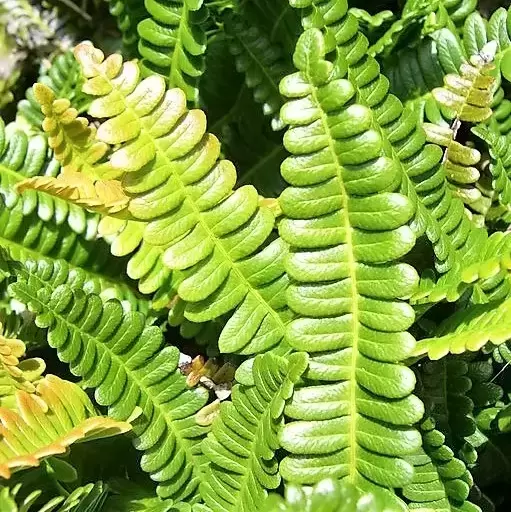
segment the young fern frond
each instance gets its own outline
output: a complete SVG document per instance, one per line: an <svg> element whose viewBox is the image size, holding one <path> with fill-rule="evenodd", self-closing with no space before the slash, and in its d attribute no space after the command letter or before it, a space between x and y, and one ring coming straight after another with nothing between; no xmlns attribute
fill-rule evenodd
<svg viewBox="0 0 511 512"><path fill-rule="evenodd" d="M455 457L453 452L445 443L445 436L435 428L435 421L431 418L426 418L420 425L423 441L423 445L416 453L406 459L415 467L414 481L403 488L403 494L409 501L408 506L410 510L420 510L448 512L480 512L480 508L474 505L468 501L469 491L473 484L472 478L464 463Z"/></svg>
<svg viewBox="0 0 511 512"><path fill-rule="evenodd" d="M140 465L158 484L158 494L162 497L195 501L204 462L199 442L206 430L195 423L194 415L207 402L207 392L203 389L186 390L186 378L178 371L179 351L172 347L163 347L163 334L157 326L146 326L145 316L137 312L125 313L117 300L103 302L97 295L84 293L61 283L62 275L33 264L16 268L17 282L10 286L11 295L29 307L36 315L36 324L49 329L48 342L58 353L60 359L70 364L71 371L84 379L84 386L96 388L95 395L96 402L109 408L109 416L119 420L127 420L139 406L143 412L133 425L135 448L145 451Z"/></svg>
<svg viewBox="0 0 511 512"><path fill-rule="evenodd" d="M275 452L280 447L278 434L283 425L283 415L285 403L292 395L294 386L307 367L307 357L302 353L292 354L286 359L268 353L256 356L253 366L254 386L236 385L232 391L232 401L222 403L219 415L213 424L211 432L201 445L209 463L205 478L201 484L201 495L207 505L216 512L236 512L240 510L255 512L260 509L261 501L265 499L268 489L276 489L281 482Z"/></svg>
<svg viewBox="0 0 511 512"><path fill-rule="evenodd" d="M443 161L443 165L447 178L452 185L454 191L467 205L481 198L481 193L474 185L480 178L479 170L475 167L479 162L481 155L476 149L467 147L455 140L462 122L479 123L488 119L491 115L492 93L494 78L487 73L494 67L491 63L495 54L496 42L485 45L481 52L473 55L468 63L463 63L460 70L460 74L449 74L444 77L444 87L433 89L432 94L436 101L451 112L453 120L449 128L426 123L424 127L428 136L428 140L446 148Z"/></svg>
<svg viewBox="0 0 511 512"><path fill-rule="evenodd" d="M139 45L139 52L142 57L141 70L145 77L157 73L165 78L170 87L178 87L185 92L187 100L192 104L198 104L198 79L202 75L204 66L204 55L206 47L206 37L204 29L201 25L207 17L207 8L203 5L203 0L172 0L165 2L161 0L145 0L145 7L150 16L138 23Z"/></svg>
<svg viewBox="0 0 511 512"><path fill-rule="evenodd" d="M199 323L213 320L237 308L228 321L220 337L219 346L222 351L250 354L266 351L282 341L286 324L291 316L284 297L288 282L283 263L288 248L280 238L271 241L275 220L271 209L259 206L259 196L255 188L247 185L233 191L237 173L231 161L219 160L220 145L217 139L205 131L205 115L199 110L187 111L184 93L178 89L166 90L162 77L154 76L140 81L140 72L135 62L123 63L119 55L112 55L105 60L102 53L89 44L80 44L75 51L87 80L85 90L96 97L88 111L92 116L109 117L98 129L97 138L103 142L122 145L110 157L110 166L124 173L121 186L130 199L128 213L143 225L143 238L146 243L163 250L162 261L171 269L183 272L177 289L179 296L187 302L185 317Z"/></svg>
<svg viewBox="0 0 511 512"><path fill-rule="evenodd" d="M80 113L86 110L89 102L88 96L81 92L82 80L79 66L74 57L73 53L70 51L63 54L57 55L53 60L50 68L38 77L38 82L43 84L51 89L57 98L67 98L73 107ZM17 111L16 124L20 126L28 124L30 129L40 131L44 120L44 115L41 111L41 107L34 94L34 87L30 87L26 93L26 98L20 101L17 106Z"/></svg>
<svg viewBox="0 0 511 512"><path fill-rule="evenodd" d="M0 477L9 479L12 473L25 468L38 466L43 459L55 455L65 454L69 447L75 443L117 435L131 430L130 423L96 415L92 403L83 390L76 384L62 380L55 376L49 374L37 384L35 395L21 390L16 392L16 411L0 407Z"/></svg>
<svg viewBox="0 0 511 512"><path fill-rule="evenodd" d="M392 160L384 157L382 137L372 126L372 117L368 108L355 103L355 90L350 81L337 77L338 67L324 59L326 50L322 32L309 28L299 39L294 57L298 72L285 78L281 84L281 92L290 99L281 110L282 120L290 126L284 137L285 148L293 155L283 162L282 175L291 184L279 199L285 217L279 223L279 232L291 249L286 268L292 280L287 294L289 306L300 316L288 326L286 340L294 349L307 351L311 356L305 387L297 389L286 409L286 415L293 419L282 431L281 444L290 453L281 464L280 472L286 480L310 484L327 477L343 478L362 489L400 487L412 479L412 467L401 458L417 449L420 442L418 434L411 426L422 414L422 404L413 396L414 378L411 370L397 363L414 349L414 339L406 331L414 321L414 313L410 306L398 299L412 295L418 282L414 268L395 262L412 248L416 239L407 224L414 210L406 196L386 191L399 172ZM332 408L327 404L333 400L342 405ZM389 407L393 410L392 416L381 413ZM388 493L389 503L395 499Z"/></svg>
<svg viewBox="0 0 511 512"><path fill-rule="evenodd" d="M253 89L253 95L256 102L262 104L264 115L272 117L272 128L277 131L283 128L279 115L279 111L282 104L282 99L279 92L279 81L291 70L291 64L283 55L281 48L272 42L267 35L256 26L248 23L242 16L232 15L226 22L225 29L227 34L231 37L230 50L235 57L237 70L245 75L245 82L248 88Z"/></svg>
<svg viewBox="0 0 511 512"><path fill-rule="evenodd" d="M505 342L511 338L511 299L507 299L498 304L492 302L488 304L477 304L457 312L445 320L434 333L434 337L418 341L412 355L417 356L427 354L430 359L440 359L449 353L460 354L469 351L478 351L489 342L497 345Z"/></svg>
<svg viewBox="0 0 511 512"><path fill-rule="evenodd" d="M0 322L0 407L12 409L16 407L16 399L15 394L19 389L27 393L35 393L37 381L41 378L46 366L44 360L40 358L32 358L19 361L25 354L26 348L24 343L20 340L5 337L2 333L4 331Z"/></svg>
<svg viewBox="0 0 511 512"><path fill-rule="evenodd" d="M87 209L108 215L116 214L122 216L128 205L129 199L123 192L119 181L103 178L106 174L112 173L108 163L104 161L109 148L107 144L95 141L95 131L85 118L79 117L76 109L70 107L70 102L66 99L56 99L52 89L42 84L35 84L34 89L34 96L40 104L42 112L45 116L42 126L48 137L49 146L53 149L54 156L61 164L62 173L55 178L51 176L39 176L24 180L17 185L17 190L21 192L29 189L42 190L50 194Z"/></svg>

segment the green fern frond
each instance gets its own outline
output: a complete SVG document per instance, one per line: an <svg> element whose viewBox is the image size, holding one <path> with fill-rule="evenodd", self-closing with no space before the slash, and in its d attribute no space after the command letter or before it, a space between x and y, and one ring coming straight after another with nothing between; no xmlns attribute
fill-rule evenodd
<svg viewBox="0 0 511 512"><path fill-rule="evenodd" d="M204 54L206 47L206 36L202 26L207 16L207 10L202 0L173 0L165 2L161 0L145 0L145 7L150 16L138 24L139 44L139 53L143 57L140 69L145 77L157 73L165 78L170 87L178 87L185 92L187 100L194 105L198 103L198 80L203 72L204 62Z"/></svg>
<svg viewBox="0 0 511 512"><path fill-rule="evenodd" d="M279 92L279 82L291 70L291 64L285 57L281 48L273 43L265 33L255 25L252 25L240 15L233 15L226 20L225 31L231 37L230 44L230 50L234 55L237 70L245 75L245 84L253 91L254 101L262 104L264 115L272 117L272 129L277 130L283 129L283 125L279 118L279 111L282 104L282 99Z"/></svg>
<svg viewBox="0 0 511 512"><path fill-rule="evenodd" d="M16 185L24 179L40 175L55 176L60 172L60 165L55 159L51 158L51 152L48 146L47 139L41 135L37 135L30 137L19 131L7 133L3 120L0 119L0 193L7 208L12 209L17 206L21 206L25 216L35 211L44 222L54 218L57 225L66 223L73 232L83 235L89 241L97 236L98 215L87 214L80 206L70 205L59 199L33 191L20 196L15 190Z"/></svg>
<svg viewBox="0 0 511 512"><path fill-rule="evenodd" d="M148 17L148 12L145 7L143 0L108 0L109 8L109 12L116 18L118 28L122 35L123 50L126 52L127 57L136 57L137 55L139 40L137 29L138 24L143 20ZM59 94L58 97L66 97Z"/></svg>
<svg viewBox="0 0 511 512"><path fill-rule="evenodd" d="M0 322L0 407L12 409L16 406L15 394L17 390L22 390L27 393L35 393L37 383L44 371L46 366L44 361L40 358L33 358L20 361L25 354L26 349L25 345L22 341L4 336L2 325Z"/></svg>
<svg viewBox="0 0 511 512"><path fill-rule="evenodd" d="M473 414L474 408L474 403L468 395L472 386L471 380L469 376L469 363L464 356L449 356L436 361L427 361L420 367L420 381L421 385L420 394L430 415L435 419L437 428L446 436L449 446L456 450L462 448L466 438L474 434L477 427Z"/></svg>
<svg viewBox="0 0 511 512"><path fill-rule="evenodd" d="M487 144L491 159L489 167L492 178L492 187L501 210L499 217L506 222L511 222L511 136L507 135L501 135L497 132L482 125L473 128L471 131Z"/></svg>
<svg viewBox="0 0 511 512"><path fill-rule="evenodd" d="M383 59L392 52L400 42L401 37L403 37L412 30L425 21L426 17L437 7L437 3L426 0L421 0L418 2L413 2L413 8L408 1L404 7L401 15L386 31L375 43L371 45L368 51L371 56L381 55Z"/></svg>
<svg viewBox="0 0 511 512"><path fill-rule="evenodd" d="M22 489L22 485L18 484L12 488L0 486L0 510L6 512L101 512L101 506L109 489L101 483L94 484L90 483L73 491L66 497L59 496L51 499L42 506L38 505L42 491L39 490L31 492L24 498L18 498L18 495Z"/></svg>
<svg viewBox="0 0 511 512"><path fill-rule="evenodd" d="M156 496L154 496L154 492L148 491L145 488L137 486L133 481L116 479L107 481L109 489L112 493L107 500L103 512L175 512L179 509L179 512L191 512L191 509L182 503L177 504L172 500L163 500Z"/></svg>
<svg viewBox="0 0 511 512"><path fill-rule="evenodd" d="M284 269L283 260L287 252L286 244L281 239L270 241L275 220L271 209L259 206L259 195L253 186L245 186L233 191L237 173L231 162L219 159L220 147L218 140L205 131L205 115L199 110L187 111L184 93L178 89L165 90L164 80L155 75L140 82L138 66L132 62L123 63L118 55L113 55L105 60L102 53L89 44L82 44L75 50L87 78L86 91L96 96L89 111L92 116L111 117L98 128L97 137L103 142L122 145L112 155L110 162L113 168L123 172L122 187L130 199L129 212L143 227L143 239L147 244L163 249L163 263L173 270L183 271L177 292L188 304L184 315L191 321L200 323L213 320L237 308L222 331L219 342L220 351L250 354L266 351L282 341L286 324L291 316L284 297L288 281Z"/></svg>
<svg viewBox="0 0 511 512"><path fill-rule="evenodd" d="M11 294L36 314L36 324L49 329L48 343L56 349L61 360L69 363L73 374L83 377L85 386L96 388L95 397L97 403L109 407L109 416L121 420L129 418L137 407L142 408L142 415L133 425L136 448L145 452L140 465L158 484L159 496L193 501L197 495L197 489L202 473L203 460L199 441L205 429L195 424L194 414L206 404L207 392L202 389L187 390L185 377L178 371L179 351L172 347L163 347L163 335L157 326L146 326L144 316L138 312L125 313L117 300L111 300L104 304L99 297L60 284L59 275L48 276L48 271L33 264L23 268L15 268L18 281L10 286Z"/></svg>
<svg viewBox="0 0 511 512"><path fill-rule="evenodd" d="M69 100L74 108L80 113L84 112L88 108L89 98L81 92L82 80L79 66L74 57L73 53L70 51L63 54L57 55L53 60L50 67L42 74L38 78L38 82L43 84L50 88L58 98L65 98ZM34 95L34 88L32 87L26 91L26 99L21 100L17 106L17 112L16 123L21 126L27 124L32 130L42 130L42 125L44 117L39 104Z"/></svg>
<svg viewBox="0 0 511 512"><path fill-rule="evenodd" d="M425 233L433 245L436 269L442 274L461 262L464 251L472 246L472 224L463 214L463 203L452 195L441 166L442 152L439 147L427 143L418 114L411 109L403 110L400 101L388 92L389 82L380 72L379 66L375 59L367 55L368 41L359 33L356 19L348 13L346 1L322 0L306 0L295 3L300 7L307 7L302 22L305 28L310 26L319 28L326 34L327 50L335 50L340 62L339 69L345 73L355 88L358 102L371 109L372 121L385 143L383 147L386 156L392 160L398 168L393 186L410 199L415 206L416 213L411 225L417 237Z"/></svg>
<svg viewBox="0 0 511 512"><path fill-rule="evenodd" d="M472 478L464 463L455 457L452 451L445 443L445 438L442 433L435 429L435 422L432 418L428 418L421 423L421 429L423 445L416 453L407 459L415 468L414 479L411 483L403 488L403 494L409 501L408 506L410 510L452 512L481 512L480 508L468 501L469 491L473 484Z"/></svg>
<svg viewBox="0 0 511 512"><path fill-rule="evenodd" d="M281 110L282 120L291 126L284 137L285 148L293 155L282 164L282 175L292 185L281 194L280 203L285 217L279 222L279 232L292 249L285 265L292 281L288 291L288 304L300 317L291 322L285 338L294 349L309 351L311 357L306 379L333 383L306 386L296 391L285 413L294 420L283 428L281 443L290 454L281 464L281 474L287 480L310 484L329 476L343 478L365 490L372 490L375 484L385 488L402 486L412 478L412 468L401 458L418 447L418 433L409 427L422 415L421 403L413 396L414 378L411 370L395 363L413 349L414 339L405 331L413 323L414 315L408 304L398 299L412 294L417 284L417 275L410 266L393 262L409 251L416 240L407 224L414 209L405 196L387 191L398 171L392 160L384 157L382 136L371 125L372 117L368 108L354 103L355 90L349 81L337 77L337 67L324 59L326 49L321 31L310 28L300 37L293 60L299 71L283 80L280 91L291 100ZM387 423L391 417L381 413L393 403L392 428ZM327 404L333 399L342 406L332 408ZM368 392L373 406L365 407Z"/></svg>
<svg viewBox="0 0 511 512"><path fill-rule="evenodd" d="M281 482L275 453L279 446L278 433L283 425L283 414L285 403L292 395L294 386L307 367L307 357L302 353L290 355L287 360L270 353L256 356L253 367L254 386L248 387L237 385L232 389L232 401L221 403L220 414L213 424L212 431L201 446L209 462L205 478L201 484L201 495L207 505L216 512L260 511L261 501L265 499L268 489L276 489Z"/></svg>
<svg viewBox="0 0 511 512"><path fill-rule="evenodd" d="M368 493L362 494L354 487L346 483L328 479L318 483L311 489L304 489L296 485L287 485L284 498L274 494L267 499L261 509L267 512L313 512L317 511L326 512L388 512L390 509L383 509L376 498Z"/></svg>
<svg viewBox="0 0 511 512"><path fill-rule="evenodd" d="M507 299L500 303L478 304L457 312L445 320L434 333L434 337L418 341L413 353L414 357L426 354L432 359L440 359L449 353L460 354L469 351L479 351L486 343L491 342L496 345L506 342L511 336L511 300Z"/></svg>
<svg viewBox="0 0 511 512"><path fill-rule="evenodd" d="M130 423L96 415L91 401L82 389L76 384L62 380L55 376L49 375L37 383L35 394L30 394L21 390L16 391L16 411L0 407L0 477L8 480L13 472L26 468L38 466L44 458L65 453L71 445L75 443L117 435L131 430Z"/></svg>
<svg viewBox="0 0 511 512"><path fill-rule="evenodd" d="M449 302L456 302L467 289L473 288L472 300L477 303L486 302L490 300L499 300L507 296L510 291L508 276L511 265L511 238L501 232L494 233L488 238L485 230L481 229L476 231L478 236L473 238L473 247L463 255L463 266L456 266L443 275L437 280L431 277L429 272L425 272L418 290L410 301L415 304L437 303L445 299Z"/></svg>

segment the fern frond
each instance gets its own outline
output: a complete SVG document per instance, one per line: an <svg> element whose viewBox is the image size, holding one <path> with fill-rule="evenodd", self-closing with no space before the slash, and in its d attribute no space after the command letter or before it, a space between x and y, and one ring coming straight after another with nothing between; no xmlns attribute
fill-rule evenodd
<svg viewBox="0 0 511 512"><path fill-rule="evenodd" d="M7 512L85 512L101 512L101 508L105 496L109 489L101 483L94 484L90 483L73 491L66 497L59 496L51 499L40 508L37 504L42 493L41 489L30 493L24 498L18 498L22 485L18 484L11 488L0 486L0 510ZM33 507L37 505L37 509Z"/></svg>
<svg viewBox="0 0 511 512"><path fill-rule="evenodd" d="M89 211L111 216L120 215L126 215L126 210L130 199L124 194L120 182L116 180L94 180L85 174L73 171L68 171L56 177L48 177L44 176L31 178L24 180L17 185L16 190L21 193L27 190L36 190L43 191L53 196L82 207Z"/></svg>
<svg viewBox="0 0 511 512"><path fill-rule="evenodd" d="M185 92L187 100L193 104L198 103L198 80L203 72L204 64L204 54L206 47L206 37L202 24L207 16L207 10L202 0L173 0L165 2L161 0L145 0L145 7L150 16L138 23L139 45L139 53L143 57L140 68L144 76L157 73L164 77L171 87L178 87Z"/></svg>
<svg viewBox="0 0 511 512"><path fill-rule="evenodd" d="M163 347L163 336L158 326L145 326L145 317L139 313L124 313L118 301L112 300L103 304L98 296L84 293L61 284L58 275L48 276L47 270L33 266L15 269L18 281L10 286L11 294L36 314L36 324L49 329L48 343L57 350L60 359L70 364L72 373L83 377L85 386L96 388L95 399L101 405L108 406L110 417L122 420L130 417L136 407L142 408L142 415L133 425L136 448L145 452L140 465L158 484L158 492L161 497L194 500L202 473L203 460L199 442L205 430L194 423L194 414L206 404L208 394L202 389L187 390L185 377L178 371L179 351L172 347Z"/></svg>
<svg viewBox="0 0 511 512"><path fill-rule="evenodd" d="M37 384L35 395L21 390L16 392L16 412L0 407L0 477L9 479L12 473L21 469L38 466L44 458L65 453L71 445L75 443L117 435L131 430L131 424L96 415L88 396L75 384L62 380L55 376L49 374Z"/></svg>
<svg viewBox="0 0 511 512"><path fill-rule="evenodd" d="M32 358L19 361L25 354L26 349L24 343L18 339L8 338L3 335L3 330L1 322L0 324L0 407L12 409L16 406L15 396L16 390L21 390L27 393L35 393L37 383L44 371L46 366L44 360L40 358Z"/></svg>
<svg viewBox="0 0 511 512"><path fill-rule="evenodd" d="M242 16L234 15L226 20L225 29L226 33L231 37L230 50L234 55L237 70L245 75L245 84L252 90L255 101L262 104L264 115L272 117L272 129L277 130L283 129L283 125L279 118L279 111L282 104L282 100L279 90L279 82L291 70L291 63L287 61L280 47L272 43L267 35L255 25L249 24Z"/></svg>
<svg viewBox="0 0 511 512"><path fill-rule="evenodd" d="M407 2L400 17L395 21L375 43L371 45L368 51L370 56L382 55L383 59L392 52L400 42L400 38L420 24L424 22L426 18L437 6L435 2L421 0L418 2L413 2L413 8L409 2Z"/></svg>
<svg viewBox="0 0 511 512"><path fill-rule="evenodd" d="M146 512L174 512L177 510L184 512L189 512L190 509L186 507L183 503L176 504L173 500L163 500L156 496L152 490L148 491L131 481L116 479L108 481L108 486L113 495L109 496L105 504L104 512L129 512L133 511ZM176 506L181 508L176 509Z"/></svg>
<svg viewBox="0 0 511 512"><path fill-rule="evenodd" d="M477 427L473 414L474 406L473 402L468 395L472 386L471 380L469 376L469 362L462 356L448 356L436 361L427 361L420 367L420 376L422 388L420 394L430 415L436 422L437 427L446 437L449 445L458 451L465 442L465 438L473 435Z"/></svg>
<svg viewBox="0 0 511 512"><path fill-rule="evenodd" d="M110 158L113 168L124 172L121 185L130 198L129 213L143 225L143 239L148 244L163 249L163 261L170 269L184 271L177 292L188 304L184 315L191 321L200 323L213 320L237 308L226 324L219 341L220 351L250 354L266 351L282 341L286 324L291 314L286 304L285 293L288 280L282 263L288 248L282 240L277 239L270 243L275 220L271 210L259 205L259 195L253 186L245 186L233 191L237 173L231 162L219 159L220 145L215 137L205 132L205 115L199 110L187 111L184 93L178 89L165 90L164 80L155 75L140 82L138 66L131 62L123 63L117 54L104 60L103 53L88 43L77 46L76 54L88 79L86 90L97 97L92 103L89 111L92 116L113 116L98 127L97 138L103 142L122 145ZM113 101L115 111L108 107Z"/></svg>
<svg viewBox="0 0 511 512"><path fill-rule="evenodd" d="M237 385L232 389L232 402L223 402L220 407L220 414L213 424L212 431L203 443L202 448L210 462L200 489L202 498L211 509L220 512L236 512L240 510L256 512L267 495L266 489L275 489L281 484L275 452L279 447L278 433L283 424L283 414L285 402L292 396L294 386L307 367L307 358L303 353L291 354L287 360L269 353L256 356L253 367L254 386L248 387Z"/></svg>
<svg viewBox="0 0 511 512"><path fill-rule="evenodd" d="M72 52L70 51L57 55L53 60L50 67L42 74L38 78L38 82L44 84L52 90L56 97L61 98L66 98L70 101L72 106L80 113L86 110L89 102L89 97L81 92L82 80L79 66ZM28 124L31 129L42 130L42 124L44 120L44 115L41 111L41 108L34 94L34 88L30 87L26 93L26 99L21 100L17 106L17 112L16 123L19 125Z"/></svg>
<svg viewBox="0 0 511 512"><path fill-rule="evenodd" d="M469 492L473 482L472 478L464 463L455 457L452 451L445 443L445 438L442 433L435 429L435 423L432 418L428 418L421 423L421 431L424 445L413 455L406 459L415 466L414 481L403 488L403 494L409 501L408 506L410 510L452 512L481 512L480 508L468 501Z"/></svg>
<svg viewBox="0 0 511 512"><path fill-rule="evenodd" d="M449 353L460 354L466 351L479 351L486 343L491 342L496 345L506 342L511 336L511 300L507 299L500 303L478 304L462 310L447 318L434 333L434 337L418 341L412 355L417 356L427 354L432 359L440 359Z"/></svg>
<svg viewBox="0 0 511 512"><path fill-rule="evenodd" d="M282 175L292 185L281 194L280 203L285 217L279 222L279 232L291 249L286 266L292 281L288 293L288 304L300 317L289 324L286 339L295 350L307 350L312 356L306 378L333 383L306 386L296 391L285 413L295 420L284 427L281 438L282 445L291 454L281 462L281 473L286 480L310 484L328 476L343 478L363 489L400 487L412 478L412 468L401 458L418 447L419 435L411 426L422 415L422 405L412 394L414 377L410 369L396 363L414 348L414 339L405 331L413 323L414 315L409 305L398 299L412 294L417 284L417 276L412 267L394 262L408 252L416 240L407 224L414 210L407 197L386 191L398 172L393 161L384 156L382 136L372 128L372 117L368 108L355 103L355 89L349 81L338 77L336 66L325 60L324 38L319 30L309 29L300 37L293 60L299 71L283 80L280 91L291 100L281 110L282 120L291 126L283 138L286 148L292 155L282 165ZM392 417L381 413L390 401L393 409ZM327 405L332 399L342 405L334 408ZM371 394L371 406L365 406L367 393ZM313 199L321 189L321 201Z"/></svg>
<svg viewBox="0 0 511 512"><path fill-rule="evenodd" d="M388 81L380 72L379 66L375 59L367 55L368 41L359 33L356 19L348 13L346 0L305 0L291 4L306 8L302 22L305 27L316 27L324 31L328 51L335 49L341 70L355 87L357 102L371 109L373 122L384 142L383 147L385 155L392 160L398 169L392 186L410 199L415 207L416 213L411 225L416 236L426 234L433 245L436 269L442 274L461 261L463 252L472 246L472 225L463 213L463 203L452 195L441 166L442 152L439 147L427 143L418 113L410 109L403 111L400 101L388 92Z"/></svg>
<svg viewBox="0 0 511 512"><path fill-rule="evenodd" d="M472 132L487 144L491 159L489 167L492 177L492 187L495 192L496 198L502 210L500 218L506 222L511 222L511 136L507 135L501 135L490 128L481 125L472 128Z"/></svg>
<svg viewBox="0 0 511 512"><path fill-rule="evenodd" d="M494 59L497 46L496 41L485 45L481 51L472 55L469 62L461 65L459 74L449 74L444 77L444 87L433 89L432 93L437 102L453 111L455 119L464 122L477 123L487 120L491 115L492 89L495 79L489 75L490 70L494 67L492 63Z"/></svg>
<svg viewBox="0 0 511 512"><path fill-rule="evenodd" d="M148 17L148 13L145 7L143 0L108 0L109 8L109 12L116 18L118 27L122 35L123 50L126 52L127 57L136 57L138 48L139 40L137 29L138 24L143 20Z"/></svg>
<svg viewBox="0 0 511 512"><path fill-rule="evenodd" d="M266 500L262 509L266 512L313 512L317 511L326 512L382 512L381 505L375 497L367 493L362 494L354 487L344 482L340 482L336 480L326 479L318 483L311 489L304 489L296 485L288 485L285 490L284 498L277 495L273 494Z"/></svg>

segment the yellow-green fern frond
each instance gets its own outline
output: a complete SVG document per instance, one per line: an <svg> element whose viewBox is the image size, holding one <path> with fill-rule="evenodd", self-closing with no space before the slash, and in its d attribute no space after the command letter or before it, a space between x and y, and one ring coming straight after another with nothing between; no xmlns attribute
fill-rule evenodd
<svg viewBox="0 0 511 512"><path fill-rule="evenodd" d="M90 116L106 119L97 130L98 140L118 146L110 158L110 165L124 175L121 180L123 189L130 198L129 212L142 228L144 242L160 250L162 261L171 270L183 271L177 291L186 304L185 318L197 323L204 323L234 311L220 335L219 346L222 351L249 354L264 352L283 341L285 328L292 315L284 297L289 282L283 266L288 246L279 238L272 241L275 219L272 209L260 205L258 192L252 185L245 185L235 190L236 170L232 162L220 158L220 144L217 138L206 131L206 119L202 110L187 110L185 94L179 89L167 90L163 77L153 76L141 80L141 70L136 62L123 62L122 57L116 54L106 57L90 43L81 43L74 51L87 80L83 90L95 97L89 109Z"/></svg>
<svg viewBox="0 0 511 512"><path fill-rule="evenodd" d="M0 407L0 477L8 479L14 471L39 465L41 460L50 456L64 454L73 443L108 437L126 432L132 429L130 423L117 421L107 417L97 416L89 398L76 384L62 380L55 376L48 375L37 386L36 394L30 394L24 391L17 391L16 396L17 412Z"/></svg>
<svg viewBox="0 0 511 512"><path fill-rule="evenodd" d="M477 149L466 146L456 141L457 134L462 122L477 123L487 120L492 115L493 87L495 80L489 73L494 67L492 63L497 47L495 41L486 44L480 52L472 56L469 62L461 63L460 74L449 74L444 77L444 87L433 89L432 94L438 104L447 109L447 113L452 120L450 126L442 126L430 123L424 125L428 140L445 148L443 164L447 178L455 194L462 199L465 204L471 205L481 200L481 191L475 186L481 176L477 167L482 155Z"/></svg>
<svg viewBox="0 0 511 512"><path fill-rule="evenodd" d="M461 64L460 75L454 74L449 74L444 77L444 87L433 89L432 93L437 102L453 111L457 119L464 122L477 123L487 120L491 115L492 111L490 107L493 97L492 87L496 79L488 74L494 67L492 63L497 49L497 43L493 41L487 44L480 53L473 55L470 59L470 63L466 62Z"/></svg>
<svg viewBox="0 0 511 512"><path fill-rule="evenodd" d="M12 409L16 406L15 393L18 389L30 393L34 393L36 389L35 385L41 376L45 369L45 364L43 360L39 358L28 359L21 361L20 360L25 354L26 349L24 343L20 340L6 337L2 335L2 325L0 322L0 407L4 407Z"/></svg>
<svg viewBox="0 0 511 512"><path fill-rule="evenodd" d="M118 215L122 217L128 216L127 208L129 203L129 198L124 194L120 182L116 180L93 180L88 175L73 171L68 171L56 177L40 176L24 180L18 184L16 188L18 192L31 189L43 191L89 210L101 213L105 215Z"/></svg>
<svg viewBox="0 0 511 512"><path fill-rule="evenodd" d="M110 164L105 159L109 148L108 144L95 140L95 130L85 118L79 117L77 110L71 107L68 99L56 99L54 92L47 86L39 83L34 85L34 94L40 105L44 115L43 128L48 135L49 146L53 149L55 157L61 164L62 172L58 177L40 176L23 180L16 187L19 192L30 189L41 190L72 203L103 214L126 216L129 199L124 193L119 181L104 178L112 177Z"/></svg>

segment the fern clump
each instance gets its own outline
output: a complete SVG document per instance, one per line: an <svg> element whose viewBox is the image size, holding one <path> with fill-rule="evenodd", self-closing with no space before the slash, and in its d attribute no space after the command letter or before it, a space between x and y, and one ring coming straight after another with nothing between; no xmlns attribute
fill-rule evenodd
<svg viewBox="0 0 511 512"><path fill-rule="evenodd" d="M103 2L0 0L0 305L0 510L19 512L278 512L497 512L509 510L509 472L511 325L511 86L511 11L496 0L383 0L373 6L353 0L110 0Z"/></svg>

